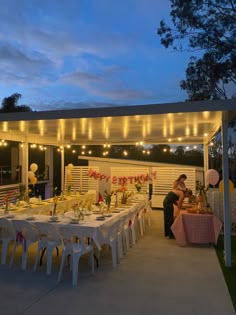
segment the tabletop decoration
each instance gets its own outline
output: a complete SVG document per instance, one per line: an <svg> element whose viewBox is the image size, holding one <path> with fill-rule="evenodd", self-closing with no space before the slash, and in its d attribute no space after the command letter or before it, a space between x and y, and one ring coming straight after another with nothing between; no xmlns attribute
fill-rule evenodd
<svg viewBox="0 0 236 315"><path fill-rule="evenodd" d="M53 199L54 206L53 209L52 215L53 217L56 216L56 212L57 204L59 198L56 194Z"/></svg>
<svg viewBox="0 0 236 315"><path fill-rule="evenodd" d="M83 208L80 207L78 203L76 203L72 206L72 210L73 208L75 218L79 220L84 220L84 217Z"/></svg>
<svg viewBox="0 0 236 315"><path fill-rule="evenodd" d="M196 189L198 202L207 202L206 191L205 186L201 184L201 183L198 179L196 182Z"/></svg>
<svg viewBox="0 0 236 315"><path fill-rule="evenodd" d="M126 204L128 199L128 198L132 196L132 192L129 192L127 186L125 185L123 185L119 188L118 188L117 192L121 192L122 193L121 200L121 204Z"/></svg>
<svg viewBox="0 0 236 315"><path fill-rule="evenodd" d="M104 197L105 203L107 206L109 212L110 208L112 195L116 195L117 194L113 191L112 190L109 194L106 189L104 192Z"/></svg>
<svg viewBox="0 0 236 315"><path fill-rule="evenodd" d="M13 194L12 192L8 192L5 196L4 199L4 203L5 205L4 210L4 214L8 214L9 213L10 199L13 195Z"/></svg>
<svg viewBox="0 0 236 315"><path fill-rule="evenodd" d="M142 188L142 184L144 184L139 180L138 179L135 183L135 187L138 193L140 192Z"/></svg>

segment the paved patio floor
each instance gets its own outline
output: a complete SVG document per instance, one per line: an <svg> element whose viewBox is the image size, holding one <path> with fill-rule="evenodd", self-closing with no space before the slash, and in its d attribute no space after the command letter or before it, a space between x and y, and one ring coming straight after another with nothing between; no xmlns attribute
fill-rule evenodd
<svg viewBox="0 0 236 315"><path fill-rule="evenodd" d="M162 211L154 210L152 214L152 225L145 234L123 259L116 269L112 268L110 251L106 248L101 255L100 265L93 277L86 259L82 259L79 270L80 274L78 287L71 287L71 275L68 269L64 271L62 282L58 284L57 279L60 257L54 256L52 275L46 276L45 272L45 264L37 269L36 273L32 273L34 248L31 253L27 271L23 272L19 267L19 256L16 260L12 269L7 266L0 266L0 315L76 315L80 314L85 315L151 314L170 315L235 315L232 303L213 247L201 246L178 247L173 240L166 239L163 235L163 222Z"/></svg>

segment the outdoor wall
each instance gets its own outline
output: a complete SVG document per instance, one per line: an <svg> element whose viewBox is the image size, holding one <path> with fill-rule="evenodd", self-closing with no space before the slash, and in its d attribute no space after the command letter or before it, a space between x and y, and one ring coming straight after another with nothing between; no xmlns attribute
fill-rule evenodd
<svg viewBox="0 0 236 315"><path fill-rule="evenodd" d="M137 174L139 174L139 168L141 173L143 173L143 170L147 171L151 174L153 171L156 172L156 178L151 181L153 194L152 195L152 206L157 208L162 207L162 202L165 196L171 189L174 181L180 174L185 173L188 178L185 185L195 193L196 180L202 181L200 182L204 184L204 171L203 167L198 167L163 163L159 163L136 161L125 160L115 159L111 159L88 157L80 157L83 159L87 159L90 168L97 166L99 169L100 173L106 174L108 176L112 176L112 169L120 168L122 177L125 173L125 169L127 169L127 173L132 170L132 171L136 170ZM111 188L111 183L101 180L99 183L99 190L102 194L106 188L109 192ZM117 169L116 172L117 175Z"/></svg>
<svg viewBox="0 0 236 315"><path fill-rule="evenodd" d="M223 193L219 191L219 189L214 188L216 189L211 188L207 193L207 199L212 209L216 216L220 218L223 223L224 221L224 216L223 197ZM230 202L231 220L231 229L232 233L236 234L236 190L235 188L231 194L230 192Z"/></svg>

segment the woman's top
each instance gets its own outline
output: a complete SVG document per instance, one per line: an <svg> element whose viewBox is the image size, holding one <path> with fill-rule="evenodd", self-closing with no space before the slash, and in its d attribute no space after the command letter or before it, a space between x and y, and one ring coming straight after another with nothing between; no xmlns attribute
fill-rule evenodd
<svg viewBox="0 0 236 315"><path fill-rule="evenodd" d="M173 188L176 189L183 191L187 190L186 189L185 183L181 181L175 181L173 185Z"/></svg>
<svg viewBox="0 0 236 315"><path fill-rule="evenodd" d="M166 206L175 204L178 201L179 197L180 196L176 195L173 191L170 191L166 196L163 202L163 205Z"/></svg>

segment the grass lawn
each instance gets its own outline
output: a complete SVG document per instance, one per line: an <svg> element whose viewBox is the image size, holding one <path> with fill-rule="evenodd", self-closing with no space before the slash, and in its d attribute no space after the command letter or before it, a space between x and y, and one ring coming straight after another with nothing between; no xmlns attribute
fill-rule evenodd
<svg viewBox="0 0 236 315"><path fill-rule="evenodd" d="M216 251L225 279L234 307L234 308L236 312L236 236L232 236L231 238L232 258L232 267L225 267L224 256L224 237L220 236L218 240L217 246L215 247Z"/></svg>

